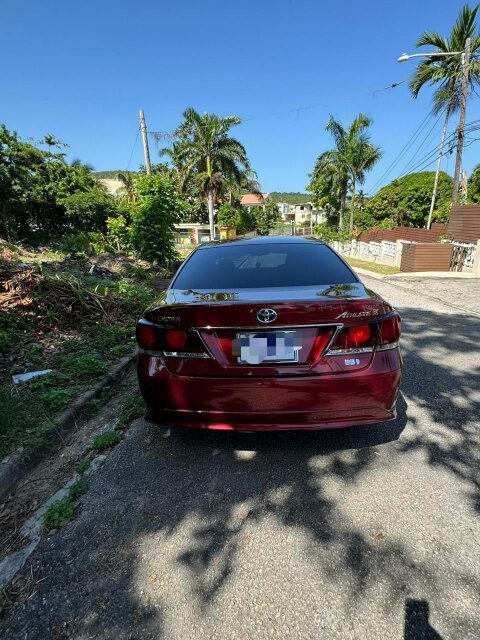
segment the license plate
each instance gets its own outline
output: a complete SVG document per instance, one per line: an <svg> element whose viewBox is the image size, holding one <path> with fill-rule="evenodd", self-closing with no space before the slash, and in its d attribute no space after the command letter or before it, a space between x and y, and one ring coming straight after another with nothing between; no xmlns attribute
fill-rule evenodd
<svg viewBox="0 0 480 640"><path fill-rule="evenodd" d="M294 362L298 361L298 355L299 351L302 347L301 340L301 334L296 331L278 331L274 332L244 333L239 333L233 341L232 348L233 355L237 357L237 363L257 365L263 362Z"/></svg>

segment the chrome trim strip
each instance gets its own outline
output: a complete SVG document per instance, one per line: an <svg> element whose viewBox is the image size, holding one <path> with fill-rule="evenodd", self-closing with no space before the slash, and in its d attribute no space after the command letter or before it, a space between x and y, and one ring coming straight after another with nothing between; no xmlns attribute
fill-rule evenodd
<svg viewBox="0 0 480 640"><path fill-rule="evenodd" d="M384 344L386 345L381 345L377 346L376 351L385 351L397 348L399 347L399 342L393 342L395 343Z"/></svg>
<svg viewBox="0 0 480 640"><path fill-rule="evenodd" d="M349 354L370 353L374 351L374 347L363 347L365 348L342 349L334 350L330 350L323 355L328 356L345 355Z"/></svg>
<svg viewBox="0 0 480 640"><path fill-rule="evenodd" d="M329 350L324 353L325 356L344 355L360 353L370 353L380 351L385 351L394 349L399 347L399 342L384 345L380 345L376 347L369 347L350 349Z"/></svg>
<svg viewBox="0 0 480 640"><path fill-rule="evenodd" d="M154 350L142 349L144 348L139 348L138 350L138 354L140 355L144 355L156 357L163 357L163 353L162 351Z"/></svg>
<svg viewBox="0 0 480 640"><path fill-rule="evenodd" d="M206 353L189 353L191 352L164 351L163 354L164 357L176 357L180 358L201 359L209 359L212 357Z"/></svg>
<svg viewBox="0 0 480 640"><path fill-rule="evenodd" d="M141 347L138 351L139 355L146 355L152 357L174 357L196 359L209 359L212 357L207 353L201 353L179 352L172 352L153 350L141 349Z"/></svg>
<svg viewBox="0 0 480 640"><path fill-rule="evenodd" d="M199 330L229 330L242 331L246 330L250 331L255 330L261 330L290 329L313 328L334 326L341 329L345 323L315 323L313 324L278 325L276 324L267 326L263 324L242 327L236 326L208 326L191 328L198 332Z"/></svg>
<svg viewBox="0 0 480 640"><path fill-rule="evenodd" d="M197 337L201 343L203 345L206 352L210 358L216 360L216 359L207 345L200 334L200 333L197 328L192 328L191 331L195 333L196 333Z"/></svg>

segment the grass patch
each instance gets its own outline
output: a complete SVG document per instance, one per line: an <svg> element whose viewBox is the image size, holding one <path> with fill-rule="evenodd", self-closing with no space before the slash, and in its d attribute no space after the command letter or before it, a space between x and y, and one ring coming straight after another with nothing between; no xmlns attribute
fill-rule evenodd
<svg viewBox="0 0 480 640"><path fill-rule="evenodd" d="M82 378L104 373L107 367L106 363L98 358L97 353L92 352L81 355L71 355L66 357L63 362L67 372L74 376Z"/></svg>
<svg viewBox="0 0 480 640"><path fill-rule="evenodd" d="M108 431L97 435L94 439L92 444L93 448L99 451L103 451L108 449L114 446L120 442L120 438L119 434L113 431Z"/></svg>
<svg viewBox="0 0 480 640"><path fill-rule="evenodd" d="M55 421L61 411L82 393L91 388L103 377L110 366L122 356L132 353L135 343L135 325L144 308L148 307L154 298L152 285L155 274L148 265L125 256L108 256L108 260L100 260L97 275L90 274L91 264L87 256L81 259L66 258L61 252L29 248L29 262L50 262L40 268L25 269L12 259L7 259L2 277L17 281L19 295L0 315L0 459L22 448L26 456L37 452L46 446L55 431ZM51 373L17 385L12 384L11 375L40 369L52 369ZM92 402L92 412L104 403L103 397ZM18 254L18 263L25 261L20 247ZM94 300L96 294L107 297L97 297L101 307Z"/></svg>
<svg viewBox="0 0 480 640"><path fill-rule="evenodd" d="M81 460L75 465L75 470L78 474L82 474L86 472L89 468L91 464L90 460L86 458L85 458Z"/></svg>
<svg viewBox="0 0 480 640"><path fill-rule="evenodd" d="M68 522L73 518L75 511L75 506L74 502L87 491L88 487L87 480L81 479L70 486L68 496L62 499L57 501L50 506L43 517L43 522L45 529L50 530L58 528Z"/></svg>
<svg viewBox="0 0 480 640"><path fill-rule="evenodd" d="M69 495L61 500L57 501L50 506L44 515L43 520L44 527L48 530L55 529L65 524L71 520L74 514L75 508L74 502Z"/></svg>
<svg viewBox="0 0 480 640"><path fill-rule="evenodd" d="M77 499L87 491L88 487L87 480L82 479L72 484L69 490L69 497L73 500Z"/></svg>
<svg viewBox="0 0 480 640"><path fill-rule="evenodd" d="M72 398L73 394L72 390L64 389L52 389L40 395L40 400L48 407L54 409L58 409L62 408L68 404Z"/></svg>
<svg viewBox="0 0 480 640"><path fill-rule="evenodd" d="M121 416L116 428L118 429L122 429L133 420L143 415L145 408L144 402L142 396L138 394L129 396L123 400Z"/></svg>
<svg viewBox="0 0 480 640"><path fill-rule="evenodd" d="M384 265L372 262L360 260L355 258L351 258L347 256L342 257L353 267L357 267L361 268L377 273L385 275L391 275L395 274L400 273L400 269L397 267L386 265Z"/></svg>

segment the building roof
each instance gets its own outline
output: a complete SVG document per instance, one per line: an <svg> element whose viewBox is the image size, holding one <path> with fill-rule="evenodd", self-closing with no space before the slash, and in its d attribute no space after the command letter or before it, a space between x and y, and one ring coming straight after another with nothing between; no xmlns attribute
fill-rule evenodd
<svg viewBox="0 0 480 640"><path fill-rule="evenodd" d="M268 192L263 194L244 194L241 199L241 205L262 204L263 204L265 199L269 196Z"/></svg>

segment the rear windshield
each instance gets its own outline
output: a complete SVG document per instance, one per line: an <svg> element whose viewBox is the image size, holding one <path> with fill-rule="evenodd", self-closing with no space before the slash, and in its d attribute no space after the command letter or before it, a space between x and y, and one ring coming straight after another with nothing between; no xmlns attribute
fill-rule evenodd
<svg viewBox="0 0 480 640"><path fill-rule="evenodd" d="M195 251L172 284L172 288L184 290L197 289L231 289L248 288L295 287L353 283L359 281L350 270L328 246L320 244L278 244L222 245Z"/></svg>

